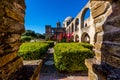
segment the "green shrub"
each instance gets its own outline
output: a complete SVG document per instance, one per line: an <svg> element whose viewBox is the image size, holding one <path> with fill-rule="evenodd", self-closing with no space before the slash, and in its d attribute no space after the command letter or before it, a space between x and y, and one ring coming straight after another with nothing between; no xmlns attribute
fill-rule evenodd
<svg viewBox="0 0 120 80"><path fill-rule="evenodd" d="M21 42L28 42L33 38L30 36L22 36L21 38Z"/></svg>
<svg viewBox="0 0 120 80"><path fill-rule="evenodd" d="M46 53L46 52L48 48L48 44L47 43L35 42L30 42L28 43L24 43L21 45L19 50L18 53L19 56L23 57L24 60L35 60L40 58L41 54Z"/></svg>
<svg viewBox="0 0 120 80"><path fill-rule="evenodd" d="M80 45L91 50L93 49L93 46L91 44L85 43L79 43L79 45Z"/></svg>
<svg viewBox="0 0 120 80"><path fill-rule="evenodd" d="M84 62L86 58L92 58L93 56L93 54L91 50L87 48L86 48L78 43L58 43L54 48L54 59L56 68L60 71L65 71L72 72L76 71L87 70L87 69L84 63L86 62Z"/></svg>
<svg viewBox="0 0 120 80"><path fill-rule="evenodd" d="M48 43L49 44L49 48L54 47L54 41L41 41L44 43Z"/></svg>

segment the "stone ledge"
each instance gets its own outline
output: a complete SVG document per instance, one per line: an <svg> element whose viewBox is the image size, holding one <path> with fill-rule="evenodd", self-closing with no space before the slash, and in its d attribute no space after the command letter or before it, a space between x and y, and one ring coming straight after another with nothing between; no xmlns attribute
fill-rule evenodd
<svg viewBox="0 0 120 80"><path fill-rule="evenodd" d="M18 71L15 73L14 74L10 80L39 80L39 75L42 64L42 60L26 60L22 62L24 63L22 64L24 64L22 68Z"/></svg>
<svg viewBox="0 0 120 80"><path fill-rule="evenodd" d="M91 80L95 79L93 77L95 75L97 75L98 80L120 80L120 69L116 68L113 67L105 63L102 63L102 65L97 63L95 58L91 58L93 59L87 59L86 58L85 63L89 70L89 74L90 80ZM92 77L90 77L91 75Z"/></svg>
<svg viewBox="0 0 120 80"><path fill-rule="evenodd" d="M96 64L97 64L96 59L97 58L94 58L90 59L85 59L85 64L90 71L93 71L93 65Z"/></svg>
<svg viewBox="0 0 120 80"><path fill-rule="evenodd" d="M93 69L94 73L96 73L98 75L98 79L101 80L120 80L120 69L116 68L113 67L105 63L102 63L102 65L96 65L92 66L94 67L94 71Z"/></svg>
<svg viewBox="0 0 120 80"><path fill-rule="evenodd" d="M92 80L98 80L98 76L93 72L94 68L93 69L94 64L97 64L96 59L97 58L92 58L90 59L85 59L85 64L87 67L89 71L88 70L89 79Z"/></svg>
<svg viewBox="0 0 120 80"><path fill-rule="evenodd" d="M31 60L29 61L23 61L23 63L25 66L28 65L33 67L34 68L34 72L32 76L31 75L30 80L39 80L39 74L42 64L42 60Z"/></svg>
<svg viewBox="0 0 120 80"><path fill-rule="evenodd" d="M102 54L101 51L99 51L95 49L94 49L96 60L101 62L101 58Z"/></svg>

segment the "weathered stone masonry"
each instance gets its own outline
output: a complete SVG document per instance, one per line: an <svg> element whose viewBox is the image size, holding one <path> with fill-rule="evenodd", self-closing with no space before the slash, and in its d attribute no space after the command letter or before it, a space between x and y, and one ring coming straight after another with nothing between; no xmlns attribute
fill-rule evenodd
<svg viewBox="0 0 120 80"><path fill-rule="evenodd" d="M89 76L90 80L120 80L120 0L91 0L90 3L90 7L92 16L94 20L95 30L95 38L94 36L95 42L95 50L94 48L95 54L95 58L86 60L85 62L87 66L89 69Z"/></svg>
<svg viewBox="0 0 120 80"><path fill-rule="evenodd" d="M0 80L8 80L8 79L12 74L13 73L19 69L21 66L22 68L23 63L21 58L17 56L17 52L19 48L20 44L20 37L22 32L23 34L24 30L24 19L25 9L25 5L24 0L0 0Z"/></svg>
<svg viewBox="0 0 120 80"><path fill-rule="evenodd" d="M95 47L94 51L95 53L95 57L92 59L87 59L85 62L89 70L89 76L90 80L120 80L120 0L91 0L89 4L90 5L91 15L93 19L94 23L93 22L93 27L95 27L95 35L94 39L95 43L94 42ZM17 56L17 52L19 48L20 44L20 36L23 31L24 33L24 23L25 5L24 0L0 0L0 80L8 80L9 77L21 67L22 67L23 63L21 58Z"/></svg>

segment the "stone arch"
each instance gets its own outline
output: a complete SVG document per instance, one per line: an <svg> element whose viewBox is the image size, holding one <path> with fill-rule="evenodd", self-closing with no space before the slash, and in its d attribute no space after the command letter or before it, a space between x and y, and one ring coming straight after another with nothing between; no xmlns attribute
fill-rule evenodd
<svg viewBox="0 0 120 80"><path fill-rule="evenodd" d="M88 43L90 43L90 35L89 37L88 33L84 32L82 35L81 40L81 42Z"/></svg>
<svg viewBox="0 0 120 80"><path fill-rule="evenodd" d="M75 35L75 42L79 42L79 36L77 35Z"/></svg>
<svg viewBox="0 0 120 80"><path fill-rule="evenodd" d="M81 22L81 28L84 28L85 27L84 22L85 14L88 13L86 12L90 10L89 7L85 7L87 8L84 8L81 15L81 20L80 18Z"/></svg>
<svg viewBox="0 0 120 80"><path fill-rule="evenodd" d="M78 29L79 23L79 18L76 18L75 23L75 30L76 32L79 28Z"/></svg>

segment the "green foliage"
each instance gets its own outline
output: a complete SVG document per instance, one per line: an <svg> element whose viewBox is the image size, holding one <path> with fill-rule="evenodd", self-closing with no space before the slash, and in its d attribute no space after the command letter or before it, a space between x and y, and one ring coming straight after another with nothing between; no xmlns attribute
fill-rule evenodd
<svg viewBox="0 0 120 80"><path fill-rule="evenodd" d="M22 36L21 38L21 42L27 42L31 40L33 38L30 36Z"/></svg>
<svg viewBox="0 0 120 80"><path fill-rule="evenodd" d="M91 44L85 43L80 43L77 45L80 45L91 50L93 49L93 46Z"/></svg>
<svg viewBox="0 0 120 80"><path fill-rule="evenodd" d="M58 43L54 48L54 59L56 68L61 71L66 71L71 72L83 70L87 70L87 69L84 63L85 63L84 60L88 58L92 58L94 56L92 51L90 49L86 48L83 46L81 46L86 44L81 43L83 44L81 45L80 43Z"/></svg>
<svg viewBox="0 0 120 80"><path fill-rule="evenodd" d="M19 50L18 53L19 56L23 57L24 60L35 60L40 58L41 54L46 53L46 52L48 48L48 44L47 43L37 42L30 42L32 43L28 42L30 43L24 43L21 45Z"/></svg>
<svg viewBox="0 0 120 80"><path fill-rule="evenodd" d="M54 47L54 41L43 41L41 42L48 43L49 44L49 48Z"/></svg>
<svg viewBox="0 0 120 80"><path fill-rule="evenodd" d="M22 36L28 36L35 37L36 39L37 36L35 32L31 30L26 30L25 33L22 34Z"/></svg>
<svg viewBox="0 0 120 80"><path fill-rule="evenodd" d="M45 39L45 35L38 33L33 32L35 31L30 30L26 30L25 33L22 34L22 36L31 36L32 38L36 38L39 39L37 38L44 39Z"/></svg>
<svg viewBox="0 0 120 80"><path fill-rule="evenodd" d="M62 43L66 42L66 39L64 38L58 43Z"/></svg>
<svg viewBox="0 0 120 80"><path fill-rule="evenodd" d="M45 35L39 34L41 33L36 33L37 38L44 39L45 39Z"/></svg>

